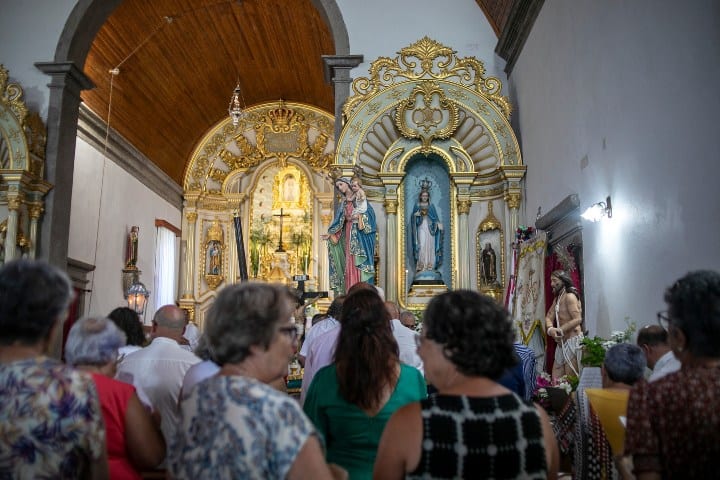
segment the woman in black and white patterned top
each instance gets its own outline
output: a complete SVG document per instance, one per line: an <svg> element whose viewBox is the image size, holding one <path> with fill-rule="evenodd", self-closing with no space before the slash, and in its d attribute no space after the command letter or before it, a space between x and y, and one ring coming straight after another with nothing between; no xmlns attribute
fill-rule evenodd
<svg viewBox="0 0 720 480"><path fill-rule="evenodd" d="M374 468L374 479L460 479L464 478L531 479L556 478L558 470L558 448L547 415L542 408L524 400L496 382L505 370L518 362L513 345L514 336L513 327L505 309L491 298L469 291L457 290L435 297L428 306L424 315L423 334L419 339L418 352L424 361L426 379L439 391L425 400L405 406L393 415L384 430Z"/></svg>

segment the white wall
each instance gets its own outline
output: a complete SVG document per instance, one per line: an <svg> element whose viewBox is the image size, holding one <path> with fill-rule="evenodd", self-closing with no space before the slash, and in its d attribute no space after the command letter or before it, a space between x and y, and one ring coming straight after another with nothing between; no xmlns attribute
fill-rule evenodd
<svg viewBox="0 0 720 480"><path fill-rule="evenodd" d="M42 118L46 119L49 94L47 86L51 78L33 66L35 62L53 61L58 41L66 21L76 2L75 0L2 0L0 8L0 62L9 70L10 80L21 84L24 90L26 103L31 110L39 111Z"/></svg>
<svg viewBox="0 0 720 480"><path fill-rule="evenodd" d="M482 11L474 0L453 0L449 2L433 0L390 1L386 0L336 0L341 12L348 31L351 54L363 54L365 62L351 71L352 78L368 76L369 63L381 56L394 58L397 51L427 36L457 51L458 57L474 56L484 63L488 75L498 77L505 86L506 77L503 71L506 63L493 52L498 40Z"/></svg>
<svg viewBox="0 0 720 480"><path fill-rule="evenodd" d="M88 288L92 290L86 302L88 314L108 314L114 307L127 305L123 297L121 272L125 264L127 234L131 226L139 225L138 267L142 272L140 279L149 290L153 290L155 267L156 228L154 219L164 219L180 229L181 225L181 212L154 193L125 171L79 138L76 145L76 156L74 173L69 248L68 257L97 266ZM148 323L158 306L154 305L151 294L145 318Z"/></svg>
<svg viewBox="0 0 720 480"><path fill-rule="evenodd" d="M532 223L538 205L546 212L569 194L577 191L584 207L612 195L614 219L584 227L586 319L592 333L607 334L610 329L623 329L625 316L639 325L655 322L655 312L664 309L663 290L687 271L700 268L720 269L720 197L717 183L720 172L717 141L720 137L720 2L713 0L678 2L667 0L630 0L607 2L592 0L548 0L543 7L510 79L519 105L517 113L524 160L527 165L527 222Z"/></svg>

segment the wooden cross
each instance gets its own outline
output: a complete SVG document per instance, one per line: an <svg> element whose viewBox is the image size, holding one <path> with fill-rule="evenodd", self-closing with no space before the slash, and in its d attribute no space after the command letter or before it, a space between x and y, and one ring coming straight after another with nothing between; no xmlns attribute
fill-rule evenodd
<svg viewBox="0 0 720 480"><path fill-rule="evenodd" d="M283 208L280 209L280 214L276 214L272 216L278 216L280 220L280 227L279 244L277 250L276 248L276 252L285 252L283 245L283 219L284 217L288 217L291 215L283 213Z"/></svg>

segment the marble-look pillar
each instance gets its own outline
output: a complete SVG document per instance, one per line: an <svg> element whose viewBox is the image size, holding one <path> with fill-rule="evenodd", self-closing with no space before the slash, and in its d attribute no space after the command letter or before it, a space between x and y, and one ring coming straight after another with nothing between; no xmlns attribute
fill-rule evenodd
<svg viewBox="0 0 720 480"><path fill-rule="evenodd" d="M387 232L385 244L386 251L385 254L386 261L385 294L387 300L396 302L399 298L398 293L398 287L400 276L397 270L397 261L394 260L398 258L397 245L396 241L398 225L397 218L397 213L398 201L395 199L386 199L384 205L387 216ZM404 291L403 295L408 293Z"/></svg>
<svg viewBox="0 0 720 480"><path fill-rule="evenodd" d="M510 211L510 231L513 236L517 229L519 225L519 209L522 197L519 191L512 191L505 193L504 197Z"/></svg>
<svg viewBox="0 0 720 480"><path fill-rule="evenodd" d="M193 285L195 277L195 264L194 260L195 254L195 235L196 223L198 215L196 211L191 211L185 213L186 223L186 244L183 268L181 275L183 283L182 299L193 299Z"/></svg>
<svg viewBox="0 0 720 480"><path fill-rule="evenodd" d="M5 242L5 262L8 262L18 258L17 249L18 214L18 211L22 203L20 195L16 192L8 192L8 214L6 235Z"/></svg>
<svg viewBox="0 0 720 480"><path fill-rule="evenodd" d="M462 289L470 289L471 262L466 260L470 258L469 251L469 239L468 216L472 202L468 199L459 199L457 203L458 215L458 283L457 288Z"/></svg>
<svg viewBox="0 0 720 480"><path fill-rule="evenodd" d="M39 219L44 211L42 203L34 203L30 205L29 212L30 219L29 234L29 239L30 245L28 255L29 259L36 259L38 225Z"/></svg>

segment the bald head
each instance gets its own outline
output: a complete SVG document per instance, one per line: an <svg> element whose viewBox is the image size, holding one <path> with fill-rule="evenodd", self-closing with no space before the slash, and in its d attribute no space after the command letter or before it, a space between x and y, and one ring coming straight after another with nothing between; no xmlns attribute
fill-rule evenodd
<svg viewBox="0 0 720 480"><path fill-rule="evenodd" d="M638 333L637 340L637 344L642 350L646 357L648 367L653 369L658 360L670 350L670 347L667 340L667 331L659 325L650 324L643 327Z"/></svg>
<svg viewBox="0 0 720 480"><path fill-rule="evenodd" d="M174 305L166 305L157 310L153 318L153 332L154 336L162 336L175 339L182 337L187 322L184 310Z"/></svg>
<svg viewBox="0 0 720 480"><path fill-rule="evenodd" d="M399 319L403 325L409 328L415 328L416 319L412 312L407 311L403 311L400 315Z"/></svg>

